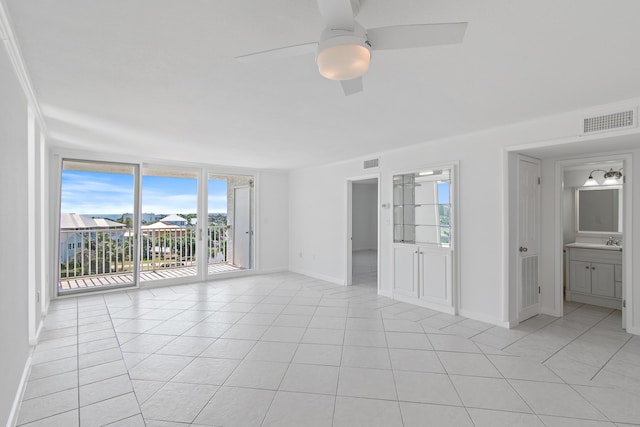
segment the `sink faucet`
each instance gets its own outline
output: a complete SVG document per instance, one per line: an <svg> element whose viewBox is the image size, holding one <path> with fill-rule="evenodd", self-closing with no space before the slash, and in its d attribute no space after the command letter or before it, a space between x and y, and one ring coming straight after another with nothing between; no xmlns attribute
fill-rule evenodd
<svg viewBox="0 0 640 427"><path fill-rule="evenodd" d="M607 241L606 244L608 246L612 246L616 245L616 241L614 237L612 236L610 236Z"/></svg>

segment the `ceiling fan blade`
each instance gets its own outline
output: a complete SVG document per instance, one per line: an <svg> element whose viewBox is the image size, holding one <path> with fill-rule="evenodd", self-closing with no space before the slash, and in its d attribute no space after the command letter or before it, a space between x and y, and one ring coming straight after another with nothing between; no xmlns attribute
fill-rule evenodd
<svg viewBox="0 0 640 427"><path fill-rule="evenodd" d="M351 0L317 0L318 6L327 28L332 29L352 30L354 26L354 14L351 2Z"/></svg>
<svg viewBox="0 0 640 427"><path fill-rule="evenodd" d="M363 81L362 76L354 79L348 80L344 80L340 81L341 85L346 96L347 96L363 91Z"/></svg>
<svg viewBox="0 0 640 427"><path fill-rule="evenodd" d="M405 25L373 28L367 30L367 36L373 50L401 49L462 43L468 23L462 22L460 23L419 24L413 25Z"/></svg>
<svg viewBox="0 0 640 427"><path fill-rule="evenodd" d="M316 52L317 46L317 42L309 43L296 45L268 50L235 57L239 62L248 63L278 59L307 54Z"/></svg>

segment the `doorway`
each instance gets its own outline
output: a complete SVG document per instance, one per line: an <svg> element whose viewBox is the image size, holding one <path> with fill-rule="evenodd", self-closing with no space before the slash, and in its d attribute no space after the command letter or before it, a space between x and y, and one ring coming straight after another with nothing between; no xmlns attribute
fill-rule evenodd
<svg viewBox="0 0 640 427"><path fill-rule="evenodd" d="M379 227L378 214L379 188L378 177L348 181L349 198L348 207L348 229L347 284L372 287L377 289L378 285L379 245Z"/></svg>
<svg viewBox="0 0 640 427"><path fill-rule="evenodd" d="M557 162L558 176L561 180L561 202L558 206L559 227L562 238L563 251L562 258L557 260L562 281L560 298L563 317L585 304L603 310L609 309L611 315L620 318L622 328L626 330L625 283L623 276L625 262L623 252L625 237L625 205L631 197L625 199L625 159L614 156L606 156L566 160Z"/></svg>
<svg viewBox="0 0 640 427"><path fill-rule="evenodd" d="M586 181L595 169L601 169L600 175L594 176L601 188L612 188L616 185L604 185L604 172L623 170L623 178L631 175L631 154L603 154L594 148L592 156L583 146L576 145L550 146L507 152L508 162L508 182L517 183L517 160L521 155L534 156L541 159L541 217L539 239L539 282L541 290L538 313L558 317L563 317L581 307L583 311L591 308L595 310L614 310L612 316L620 318L621 328L625 330L631 318L630 290L625 290L625 286L629 286L633 269L630 251L622 251L615 242L631 246L632 226L632 192L630 180L621 184L619 207L621 229L617 232L611 231L580 230L578 213L576 209L578 190L583 189ZM509 220L507 227L509 297L505 299L509 323L515 326L529 316L520 317L519 282L520 245L518 238L519 230L517 209L520 202L519 185L507 185ZM601 259L596 257L596 250L607 248L607 255ZM572 268L576 289L576 293L571 293L570 285ZM601 218L601 212L597 212L591 219L601 223L608 222ZM571 251L571 243L581 247L577 251ZM614 248L605 246L611 236ZM613 255L617 249L618 257Z"/></svg>

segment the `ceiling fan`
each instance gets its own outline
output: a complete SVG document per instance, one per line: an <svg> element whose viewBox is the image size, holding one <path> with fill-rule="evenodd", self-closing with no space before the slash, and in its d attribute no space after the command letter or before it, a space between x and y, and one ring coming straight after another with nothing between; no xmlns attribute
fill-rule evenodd
<svg viewBox="0 0 640 427"><path fill-rule="evenodd" d="M319 42L302 44L253 53L237 57L236 60L243 62L254 62L299 55L315 52L320 74L326 78L340 81L346 96L363 90L362 75L368 70L372 51L413 48L462 43L467 27L467 22L428 24L400 25L365 29L355 19L360 9L360 0L318 0L318 6L326 27L321 34Z"/></svg>

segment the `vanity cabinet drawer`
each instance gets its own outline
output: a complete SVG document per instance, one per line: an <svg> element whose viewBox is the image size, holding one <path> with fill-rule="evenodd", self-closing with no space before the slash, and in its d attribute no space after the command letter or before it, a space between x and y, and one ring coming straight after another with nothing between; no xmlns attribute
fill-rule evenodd
<svg viewBox="0 0 640 427"><path fill-rule="evenodd" d="M601 262L615 264L622 264L622 252L613 250L586 249L580 248L570 248L570 260L573 261L596 262Z"/></svg>

